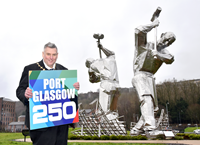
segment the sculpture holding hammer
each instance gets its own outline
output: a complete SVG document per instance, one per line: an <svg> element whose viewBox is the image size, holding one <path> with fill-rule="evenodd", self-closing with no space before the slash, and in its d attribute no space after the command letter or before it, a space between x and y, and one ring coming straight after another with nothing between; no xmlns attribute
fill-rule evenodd
<svg viewBox="0 0 200 145"><path fill-rule="evenodd" d="M138 95L139 100L140 102L141 116L139 120L136 124L131 130L131 134L135 134L142 133L142 132L156 130L159 125L159 122L157 125L155 118L154 113L158 111L158 104L156 91L155 80L154 75L164 62L167 64L171 64L174 60L174 57L165 48L172 44L175 40L176 39L175 35L171 32L161 33L161 37L158 41L156 37L157 33L155 29L155 43L149 42L147 42L147 33L151 31L153 28L157 28L159 25L158 17L161 11L162 10L159 6L153 15L151 24L145 25L140 26L135 29L135 54L133 68L134 72L134 76L132 80L132 85L136 88Z"/></svg>
<svg viewBox="0 0 200 145"><path fill-rule="evenodd" d="M107 114L107 116L109 120L116 118L118 115L115 113L111 113L114 112L117 110L117 104L118 98L120 95L119 90L118 92L119 84L118 75L117 66L115 58L115 53L105 48L101 45L100 40L104 38L104 35L102 34L94 34L93 37L98 40L97 42L100 54L100 59L96 59L88 58L86 61L86 66L88 69L89 76L89 80L91 83L95 83L102 82L100 83L99 96L99 102L104 112L112 112ZM102 58L101 53L102 50L106 56L106 58Z"/></svg>

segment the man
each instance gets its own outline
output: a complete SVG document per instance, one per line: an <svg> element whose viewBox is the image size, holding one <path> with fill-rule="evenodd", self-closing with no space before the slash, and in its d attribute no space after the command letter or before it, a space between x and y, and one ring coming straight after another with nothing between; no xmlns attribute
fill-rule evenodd
<svg viewBox="0 0 200 145"><path fill-rule="evenodd" d="M25 125L29 128L30 128L29 119L29 104L28 100L32 97L32 90L27 86L29 86L28 77L29 70L68 70L65 67L57 63L56 62L56 61L58 57L58 53L57 48L55 44L49 42L44 46L44 50L42 53L43 58L44 59L39 62L26 66L25 67L22 74L19 84L19 85L16 91L17 96L21 102L25 105L26 105L26 114ZM34 130L30 130L30 136L32 141L34 145L67 145L68 133L68 125L61 125L63 126L59 126L46 128ZM73 85L75 89L79 90L79 83L77 82Z"/></svg>
<svg viewBox="0 0 200 145"><path fill-rule="evenodd" d="M150 42L148 44L147 41L147 33L159 25L159 21L156 19L154 22L148 25L139 26L139 27L135 29L135 53L133 71L134 69L134 76L132 80L132 85L136 88L141 106L140 105L141 111L141 115L140 119L135 126L131 131L132 134L147 131L155 130L157 126L156 123L154 115L155 112L158 111L158 105L155 84L154 75L163 63L164 62L167 64L171 64L174 60L174 58L165 48L172 44L175 40L176 39L175 35L171 32L167 32L162 34L160 40L157 41L157 50L154 50L154 44Z"/></svg>
<svg viewBox="0 0 200 145"><path fill-rule="evenodd" d="M115 59L115 53L105 48L100 44L98 46L104 53L107 57L103 59L100 58L100 59L95 60L91 58L87 59L86 62L86 67L88 68L89 78L90 82L93 83L101 82L100 87L99 98L99 102L104 112L108 112L109 111L113 112L117 110L117 105L118 97L120 96L118 88L119 88L119 83L118 76L117 67ZM113 119L117 117L115 113L111 114L108 114L107 116L109 120Z"/></svg>

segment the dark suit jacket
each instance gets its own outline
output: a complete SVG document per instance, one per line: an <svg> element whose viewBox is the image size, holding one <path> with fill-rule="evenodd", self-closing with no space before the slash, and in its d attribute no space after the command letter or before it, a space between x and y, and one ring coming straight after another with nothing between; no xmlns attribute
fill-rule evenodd
<svg viewBox="0 0 200 145"><path fill-rule="evenodd" d="M26 105L26 112L25 125L29 128L30 128L29 115L29 103L24 94L25 92L25 91L29 85L28 78L29 69L30 70L43 70L43 69L47 70L44 65L43 61L42 59L39 63L38 61L39 65L37 63L31 64L27 66L25 66L20 80L19 85L16 91L16 94L19 100L25 105ZM59 70L66 70L68 69L63 66L57 63L56 64L56 68L54 69Z"/></svg>

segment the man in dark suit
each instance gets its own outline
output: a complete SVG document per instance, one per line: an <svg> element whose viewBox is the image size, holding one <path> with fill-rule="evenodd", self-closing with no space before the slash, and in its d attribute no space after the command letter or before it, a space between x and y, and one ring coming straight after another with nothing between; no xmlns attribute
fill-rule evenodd
<svg viewBox="0 0 200 145"><path fill-rule="evenodd" d="M57 63L56 62L56 61L58 57L58 53L57 48L55 44L49 42L44 46L44 50L42 54L43 58L41 61L27 66L26 65L24 69L20 80L19 85L16 91L17 96L20 101L25 105L26 105L26 114L25 125L29 128L30 128L29 117L29 104L28 99L32 97L32 90L27 86L29 86L28 77L29 70L68 70L65 67ZM40 129L34 130L30 130L30 136L32 141L34 145L67 145L68 133L68 125L60 125L62 126L58 126ZM75 89L79 90L79 82L77 82L73 85ZM73 127L74 127L72 123L71 125Z"/></svg>

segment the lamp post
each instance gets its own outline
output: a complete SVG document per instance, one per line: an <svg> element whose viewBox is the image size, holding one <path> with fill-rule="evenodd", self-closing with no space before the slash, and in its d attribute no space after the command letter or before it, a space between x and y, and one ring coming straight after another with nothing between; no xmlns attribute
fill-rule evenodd
<svg viewBox="0 0 200 145"><path fill-rule="evenodd" d="M169 104L169 102L167 102L166 105L166 111L168 119L168 128L169 126L169 120L168 109L167 104Z"/></svg>
<svg viewBox="0 0 200 145"><path fill-rule="evenodd" d="M198 130L198 124L196 124L197 128ZM197 116L196 117L197 119Z"/></svg>
<svg viewBox="0 0 200 145"><path fill-rule="evenodd" d="M198 130L198 124L195 124L197 128Z"/></svg>

